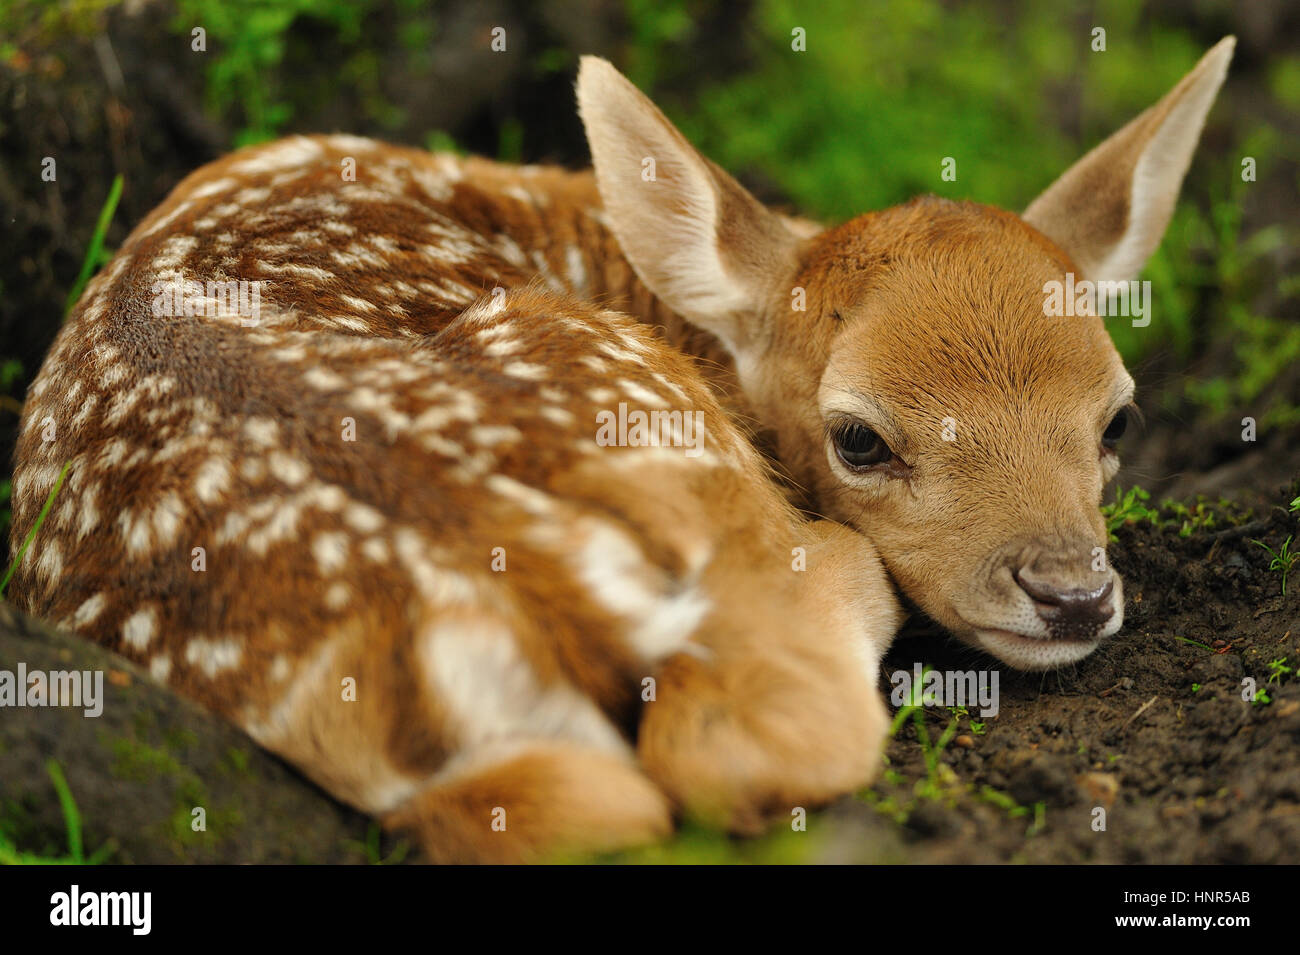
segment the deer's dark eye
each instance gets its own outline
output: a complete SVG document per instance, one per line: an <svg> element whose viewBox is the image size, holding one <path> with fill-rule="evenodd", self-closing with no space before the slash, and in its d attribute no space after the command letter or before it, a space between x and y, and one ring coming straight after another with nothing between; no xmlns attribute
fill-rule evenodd
<svg viewBox="0 0 1300 955"><path fill-rule="evenodd" d="M1107 426L1102 435L1102 445L1109 449L1114 449L1125 432L1128 424L1128 409L1121 409Z"/></svg>
<svg viewBox="0 0 1300 955"><path fill-rule="evenodd" d="M892 451L880 436L874 431L861 424L850 422L836 427L832 435L836 453L844 464L851 469L859 470L888 462L893 456Z"/></svg>

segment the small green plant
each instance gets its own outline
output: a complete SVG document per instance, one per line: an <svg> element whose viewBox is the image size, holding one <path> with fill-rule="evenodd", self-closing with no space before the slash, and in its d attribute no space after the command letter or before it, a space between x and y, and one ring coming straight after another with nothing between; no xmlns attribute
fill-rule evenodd
<svg viewBox="0 0 1300 955"><path fill-rule="evenodd" d="M1136 523L1143 520L1154 521L1158 516L1158 511L1148 507L1146 503L1150 498L1150 493L1141 487L1134 486L1125 491L1117 487L1115 503L1102 506L1102 513L1106 519L1108 533L1112 542L1118 541L1114 532L1122 525Z"/></svg>
<svg viewBox="0 0 1300 955"><path fill-rule="evenodd" d="M959 720L964 718L967 722L973 734L978 735L983 735L986 729L987 723L982 721L975 720L971 715L967 706L947 707Z"/></svg>
<svg viewBox="0 0 1300 955"><path fill-rule="evenodd" d="M1284 657L1268 662L1266 665L1270 672L1265 684L1275 684L1280 685L1284 678L1294 673L1294 669L1286 665L1288 657Z"/></svg>
<svg viewBox="0 0 1300 955"><path fill-rule="evenodd" d="M899 709L891 726L890 737L894 736L908 718L913 720L927 770L926 779L918 783L918 795L938 796L942 788L939 772L939 762L942 752L956 735L959 719L955 714L936 741L932 742L928 728L925 723L924 708L921 702L924 677L931 668L927 666L923 669L921 685L913 686L911 699Z"/></svg>
<svg viewBox="0 0 1300 955"><path fill-rule="evenodd" d="M1202 688L1202 685L1198 683L1193 683L1191 686L1191 692L1194 694L1199 693Z"/></svg>
<svg viewBox="0 0 1300 955"><path fill-rule="evenodd" d="M1042 801L1037 802L1031 807L1021 805L1012 797L985 784L979 789L978 798L1005 811L1010 818L1020 818L1029 816L1032 811L1032 819L1025 833L1027 839L1041 832L1046 823L1046 804Z"/></svg>
<svg viewBox="0 0 1300 955"><path fill-rule="evenodd" d="M385 858L381 853L381 826L376 822L372 822L368 828L364 843L360 843L369 863L376 866L400 864L403 859L410 853L411 845L405 840L400 840L393 848L389 855Z"/></svg>
<svg viewBox="0 0 1300 955"><path fill-rule="evenodd" d="M1261 541L1252 539L1251 542L1263 548L1272 558L1268 570L1278 570L1281 575L1281 592L1285 597L1287 578L1296 561L1300 558L1300 553L1292 552L1289 547L1293 539L1293 535L1288 535L1279 550L1275 551Z"/></svg>
<svg viewBox="0 0 1300 955"><path fill-rule="evenodd" d="M1156 514L1151 518L1153 523L1162 530L1177 528L1180 537L1189 537L1196 532L1212 530L1222 521L1230 525L1237 525L1249 519L1252 513L1249 509L1244 509L1230 501L1222 498L1212 501L1198 495L1194 502L1187 503L1171 499L1162 500Z"/></svg>

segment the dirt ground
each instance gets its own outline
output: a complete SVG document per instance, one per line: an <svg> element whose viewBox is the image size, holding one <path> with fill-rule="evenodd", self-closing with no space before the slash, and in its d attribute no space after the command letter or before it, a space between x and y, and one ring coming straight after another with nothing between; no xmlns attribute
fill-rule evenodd
<svg viewBox="0 0 1300 955"><path fill-rule="evenodd" d="M888 749L889 771L871 793L833 807L823 818L816 859L839 862L898 861L929 863L1300 863L1300 679L1292 672L1273 676L1269 661L1300 665L1300 580L1289 581L1287 597L1266 553L1251 538L1278 544L1300 526L1298 517L1270 504L1295 490L1278 488L1271 495L1244 495L1259 502L1252 520L1187 537L1145 523L1120 528L1110 558L1126 580L1126 622L1122 631L1072 670L1042 675L1000 671L1000 713L985 720L940 707L924 709L923 737L913 714L903 720ZM987 658L931 634L901 638L885 662L886 673L923 661L941 670L987 667ZM1255 678L1257 702L1243 701L1243 678Z"/></svg>

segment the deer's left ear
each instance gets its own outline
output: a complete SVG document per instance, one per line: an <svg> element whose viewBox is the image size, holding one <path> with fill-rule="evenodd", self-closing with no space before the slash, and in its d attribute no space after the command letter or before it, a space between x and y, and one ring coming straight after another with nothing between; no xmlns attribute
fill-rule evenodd
<svg viewBox="0 0 1300 955"><path fill-rule="evenodd" d="M1161 241L1208 112L1225 77L1236 41L1230 35L1214 46L1168 94L1078 161L1027 208L1022 217L1068 252L1089 280L1097 281L1126 281L1134 278Z"/></svg>
<svg viewBox="0 0 1300 955"><path fill-rule="evenodd" d="M593 158L596 179L611 229L639 277L670 309L717 336L735 357L761 346L765 330L757 325L772 282L793 268L797 235L725 172L698 153L653 103L604 59L583 56L577 86L579 106Z"/></svg>

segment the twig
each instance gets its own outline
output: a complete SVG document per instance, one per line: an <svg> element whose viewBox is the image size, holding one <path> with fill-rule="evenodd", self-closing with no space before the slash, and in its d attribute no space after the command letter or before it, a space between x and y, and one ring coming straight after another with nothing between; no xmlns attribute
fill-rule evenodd
<svg viewBox="0 0 1300 955"><path fill-rule="evenodd" d="M1136 711L1123 725L1120 730L1121 733L1125 732L1129 726L1144 712L1156 702L1158 698L1158 694L1153 696Z"/></svg>
<svg viewBox="0 0 1300 955"><path fill-rule="evenodd" d="M1269 512L1269 516L1244 524L1227 528L1205 535L1209 539L1215 542L1231 540L1267 529L1272 525L1274 518L1274 512L1280 513L1285 517L1289 513L1284 509L1275 505Z"/></svg>

